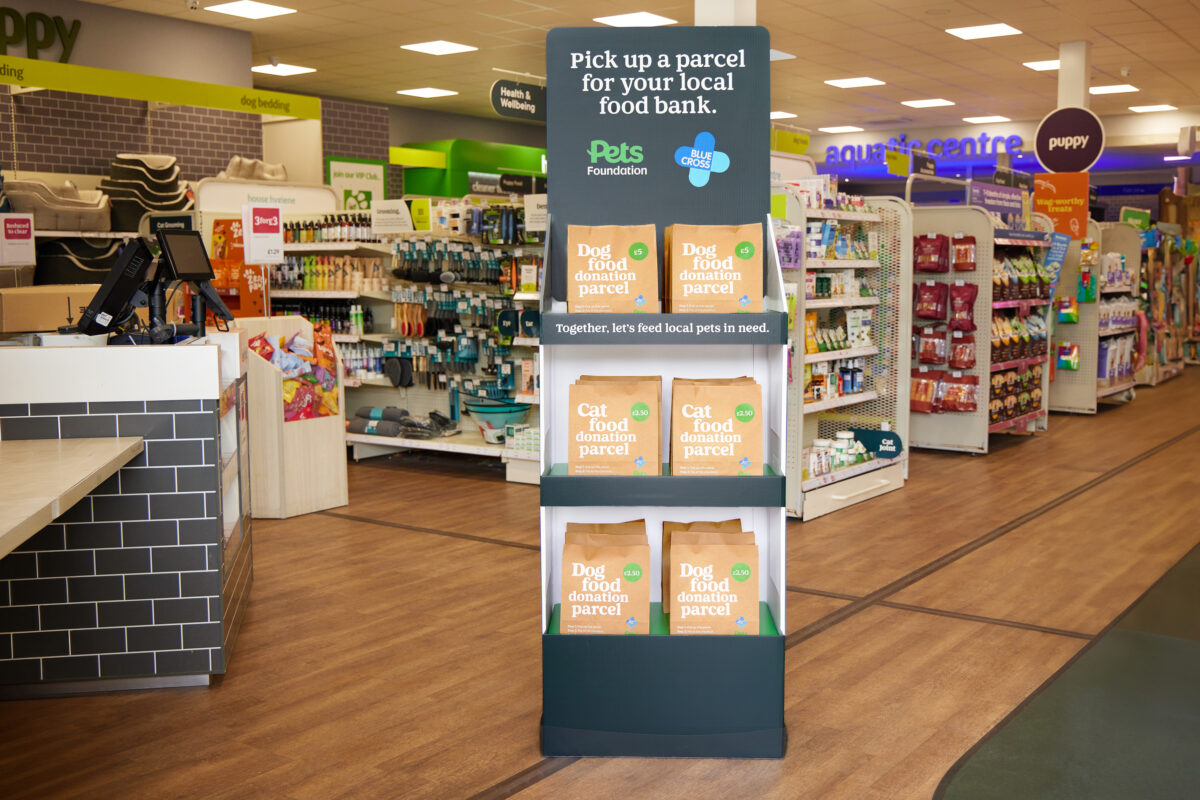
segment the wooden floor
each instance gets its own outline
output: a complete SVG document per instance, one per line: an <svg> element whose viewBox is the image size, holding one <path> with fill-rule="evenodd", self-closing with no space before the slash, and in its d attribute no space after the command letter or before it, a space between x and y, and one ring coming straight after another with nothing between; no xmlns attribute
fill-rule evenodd
<svg viewBox="0 0 1200 800"><path fill-rule="evenodd" d="M927 798L955 760L1083 647L1200 539L1200 368L1159 387L1139 390L1136 402L1089 417L1052 416L1049 433L1030 439L996 437L989 456L915 453L907 488L813 522L789 527L788 756L782 761L543 759L536 742L540 700L537 490L504 482L494 467L444 467L428 460L351 465L351 505L288 522L256 522L255 587L228 675L212 688L0 703L0 797L9 798L606 798Z"/></svg>

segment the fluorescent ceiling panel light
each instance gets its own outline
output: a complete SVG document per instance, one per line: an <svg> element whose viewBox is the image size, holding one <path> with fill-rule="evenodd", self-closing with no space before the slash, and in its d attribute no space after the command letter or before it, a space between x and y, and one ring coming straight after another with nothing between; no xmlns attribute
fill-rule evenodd
<svg viewBox="0 0 1200 800"><path fill-rule="evenodd" d="M885 82L868 77L856 77L850 78L829 80L823 81L828 85L834 86L838 88L860 88L864 87L885 85Z"/></svg>
<svg viewBox="0 0 1200 800"><path fill-rule="evenodd" d="M1014 27L1003 23L997 23L984 25L945 29L945 32L958 38L966 40L989 38L1021 34L1022 32Z"/></svg>
<svg viewBox="0 0 1200 800"><path fill-rule="evenodd" d="M788 60L796 58L795 55L771 48L769 52L770 56L770 61Z"/></svg>
<svg viewBox="0 0 1200 800"><path fill-rule="evenodd" d="M594 22L616 27L652 27L676 24L677 20L644 11L630 13L594 18Z"/></svg>
<svg viewBox="0 0 1200 800"><path fill-rule="evenodd" d="M1035 71L1048 71L1059 70L1061 66L1059 58L1051 60L1023 62L1023 66Z"/></svg>
<svg viewBox="0 0 1200 800"><path fill-rule="evenodd" d="M901 104L909 107L921 109L922 108L929 108L951 106L955 105L955 102L940 98L933 98L931 99L901 101Z"/></svg>
<svg viewBox="0 0 1200 800"><path fill-rule="evenodd" d="M236 0L236 2L229 2L205 7L205 10L255 20L295 13L295 9L259 2L255 0Z"/></svg>
<svg viewBox="0 0 1200 800"><path fill-rule="evenodd" d="M833 134L848 133L861 132L865 130L860 127L848 125L842 126L822 127L817 129L821 132Z"/></svg>
<svg viewBox="0 0 1200 800"><path fill-rule="evenodd" d="M793 113L784 111L772 111L770 114L770 120L786 119L795 118L797 115Z"/></svg>
<svg viewBox="0 0 1200 800"><path fill-rule="evenodd" d="M402 95L428 99L455 95L459 92L429 87L404 90L397 90L397 94Z"/></svg>
<svg viewBox="0 0 1200 800"><path fill-rule="evenodd" d="M1100 95L1139 92L1138 88L1128 84L1113 84L1115 85L1093 86L1089 88L1089 93L1093 95Z"/></svg>
<svg viewBox="0 0 1200 800"><path fill-rule="evenodd" d="M402 49L438 56L468 52L478 50L478 47L442 40L435 40L421 43L402 45Z"/></svg>
<svg viewBox="0 0 1200 800"><path fill-rule="evenodd" d="M1131 106L1129 110L1135 113L1146 113L1172 111L1179 110L1175 106L1167 104L1159 104L1157 105Z"/></svg>
<svg viewBox="0 0 1200 800"><path fill-rule="evenodd" d="M266 64L252 67L252 72L284 77L310 73L317 71L313 68L283 63L277 64Z"/></svg>
<svg viewBox="0 0 1200 800"><path fill-rule="evenodd" d="M1187 161L1191 159L1191 156L1173 155L1163 156L1163 160L1166 162L1183 161Z"/></svg>
<svg viewBox="0 0 1200 800"><path fill-rule="evenodd" d="M966 117L962 120L971 124L987 124L992 123L1011 122L1010 118L998 115L991 115L989 116Z"/></svg>

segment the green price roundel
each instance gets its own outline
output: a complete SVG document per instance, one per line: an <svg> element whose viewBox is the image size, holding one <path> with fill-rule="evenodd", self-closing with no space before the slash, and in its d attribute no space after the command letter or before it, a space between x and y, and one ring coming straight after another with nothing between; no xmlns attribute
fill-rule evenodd
<svg viewBox="0 0 1200 800"><path fill-rule="evenodd" d="M748 422L753 420L755 416L755 409L750 403L741 403L735 407L734 416L739 422Z"/></svg>
<svg viewBox="0 0 1200 800"><path fill-rule="evenodd" d="M634 421L640 422L648 420L650 416L650 409L647 403L641 402L637 402L631 407L630 416Z"/></svg>
<svg viewBox="0 0 1200 800"><path fill-rule="evenodd" d="M746 241L742 241L735 248L735 255L740 259L747 260L754 256L756 249L753 243Z"/></svg>
<svg viewBox="0 0 1200 800"><path fill-rule="evenodd" d="M649 253L649 249L646 244L640 242L631 243L628 254L631 258L637 261L645 259Z"/></svg>
<svg viewBox="0 0 1200 800"><path fill-rule="evenodd" d="M751 570L749 566L741 561L733 565L731 569L731 577L739 583L747 581L751 575Z"/></svg>
<svg viewBox="0 0 1200 800"><path fill-rule="evenodd" d="M626 564L622 573L624 580L631 582L637 582L642 576L642 569L640 565L631 561L630 563Z"/></svg>

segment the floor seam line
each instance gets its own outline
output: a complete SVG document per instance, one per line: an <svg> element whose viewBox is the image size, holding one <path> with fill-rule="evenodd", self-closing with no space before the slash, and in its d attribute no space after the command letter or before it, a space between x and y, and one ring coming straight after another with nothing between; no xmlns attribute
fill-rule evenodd
<svg viewBox="0 0 1200 800"><path fill-rule="evenodd" d="M999 626L1010 627L1089 641L1096 637L1092 634L1075 631L1002 618L992 617L929 607L902 603L886 600L880 600L877 605L894 609L945 617L967 621L971 621Z"/></svg>
<svg viewBox="0 0 1200 800"><path fill-rule="evenodd" d="M423 533L493 545L539 552L540 546L491 538L456 532L411 525L325 510L316 513L336 518Z"/></svg>
<svg viewBox="0 0 1200 800"><path fill-rule="evenodd" d="M516 773L469 797L468 800L505 800L521 792L548 777L580 760L580 756L564 756L562 757L543 757L542 760Z"/></svg>
<svg viewBox="0 0 1200 800"><path fill-rule="evenodd" d="M1093 489L1162 451L1200 431L1200 425L1196 425L1133 457L1100 475L1068 491L965 544L836 611L787 636L785 650L789 649L925 578L1022 526Z"/></svg>
<svg viewBox="0 0 1200 800"><path fill-rule="evenodd" d="M853 595L822 590L788 585L785 590L792 592L843 600L854 601L862 599L861 595Z"/></svg>

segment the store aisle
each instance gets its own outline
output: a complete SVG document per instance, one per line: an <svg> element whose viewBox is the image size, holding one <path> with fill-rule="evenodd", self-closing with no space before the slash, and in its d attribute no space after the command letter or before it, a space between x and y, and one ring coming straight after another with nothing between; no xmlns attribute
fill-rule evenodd
<svg viewBox="0 0 1200 800"><path fill-rule="evenodd" d="M453 798L763 797L812 798L928 798L951 765L1200 541L1199 369L1185 375L1093 418L1053 417L1049 434L1026 441L1000 439L988 457L915 453L906 489L789 530L788 757L781 761L543 759L536 742L540 695L537 489L505 483L494 471L441 468L428 461L352 464L350 507L285 522L258 522L253 597L229 674L213 688L0 704L0 794L6 797Z"/></svg>

